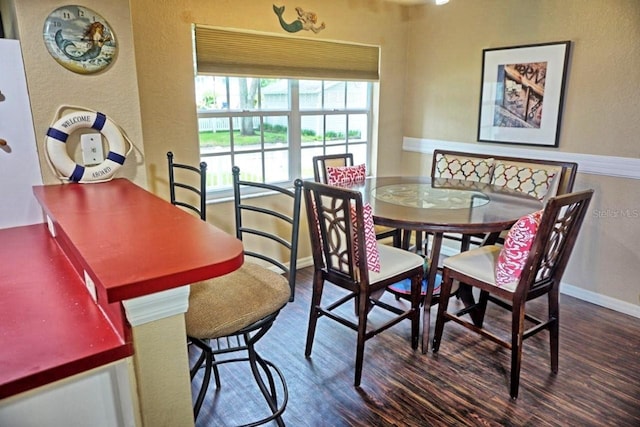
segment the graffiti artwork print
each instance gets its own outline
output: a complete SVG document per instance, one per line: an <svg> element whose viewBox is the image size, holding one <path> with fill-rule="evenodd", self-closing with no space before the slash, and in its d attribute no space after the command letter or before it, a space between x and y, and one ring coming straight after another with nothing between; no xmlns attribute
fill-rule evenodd
<svg viewBox="0 0 640 427"><path fill-rule="evenodd" d="M498 142L529 145L558 146L567 66L571 41L566 41L514 47L483 49L483 58L478 131L478 141L487 142Z"/></svg>

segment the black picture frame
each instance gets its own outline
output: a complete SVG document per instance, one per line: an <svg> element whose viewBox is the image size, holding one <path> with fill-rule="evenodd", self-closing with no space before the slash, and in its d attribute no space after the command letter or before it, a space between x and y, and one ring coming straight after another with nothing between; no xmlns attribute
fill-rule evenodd
<svg viewBox="0 0 640 427"><path fill-rule="evenodd" d="M563 41L510 47L483 49L481 89L477 140L482 142L558 147L571 41Z"/></svg>

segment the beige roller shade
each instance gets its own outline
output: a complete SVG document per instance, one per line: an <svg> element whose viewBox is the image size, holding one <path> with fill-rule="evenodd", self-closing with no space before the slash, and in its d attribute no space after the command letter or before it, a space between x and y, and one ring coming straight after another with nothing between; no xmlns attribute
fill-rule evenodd
<svg viewBox="0 0 640 427"><path fill-rule="evenodd" d="M329 41L288 37L259 33L242 32L196 25L194 29L197 73L202 74L216 74L246 76L296 78L351 80L377 81L379 77L378 67L379 59L379 47L375 46L351 44Z"/></svg>

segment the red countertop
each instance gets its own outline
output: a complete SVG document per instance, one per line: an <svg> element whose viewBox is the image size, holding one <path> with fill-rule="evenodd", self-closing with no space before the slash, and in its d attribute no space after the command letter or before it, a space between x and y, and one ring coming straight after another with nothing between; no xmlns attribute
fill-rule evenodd
<svg viewBox="0 0 640 427"><path fill-rule="evenodd" d="M91 369L132 354L132 348L115 329L99 307L94 303L81 278L70 264L66 256L50 235L45 224L39 224L0 230L0 258L2 265L0 269L0 399Z"/></svg>
<svg viewBox="0 0 640 427"><path fill-rule="evenodd" d="M116 179L106 183L39 186L33 188L36 197L54 226L56 237L52 238L46 223L0 230L0 386L0 399L20 393L121 359L134 354L130 330L120 301L147 295L225 274L238 268L243 263L243 248L239 240L124 179ZM97 303L93 300L84 283L85 270L96 284Z"/></svg>
<svg viewBox="0 0 640 427"><path fill-rule="evenodd" d="M72 261L78 270L83 269L89 272L97 287L104 289L108 303L142 296L229 273L240 267L243 261L243 247L238 239L124 179L116 179L106 183L41 186L33 187L36 197L54 223L58 239L68 253L72 253Z"/></svg>

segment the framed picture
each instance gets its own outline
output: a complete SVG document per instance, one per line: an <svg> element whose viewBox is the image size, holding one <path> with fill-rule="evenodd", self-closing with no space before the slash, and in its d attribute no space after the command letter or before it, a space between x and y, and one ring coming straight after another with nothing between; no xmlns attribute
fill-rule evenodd
<svg viewBox="0 0 640 427"><path fill-rule="evenodd" d="M558 146L567 66L571 41L558 42L512 47L484 49L483 54L480 105L478 128L478 141L529 145Z"/></svg>

